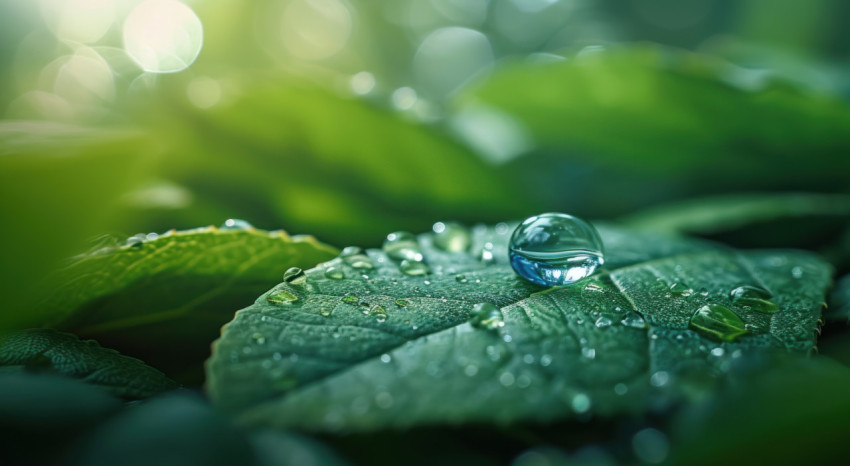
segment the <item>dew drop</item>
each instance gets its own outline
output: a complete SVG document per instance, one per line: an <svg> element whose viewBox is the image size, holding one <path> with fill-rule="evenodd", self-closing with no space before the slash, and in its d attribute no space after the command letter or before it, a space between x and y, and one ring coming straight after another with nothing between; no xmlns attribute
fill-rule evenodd
<svg viewBox="0 0 850 466"><path fill-rule="evenodd" d="M674 296L687 297L693 295L693 289L682 283L677 282L670 286L670 293Z"/></svg>
<svg viewBox="0 0 850 466"><path fill-rule="evenodd" d="M283 281L295 285L302 285L306 283L307 279L306 275L302 269L297 267L292 267L287 269L283 275Z"/></svg>
<svg viewBox="0 0 850 466"><path fill-rule="evenodd" d="M455 280L460 283L467 283L468 281L465 275L461 274L459 274L455 276Z"/></svg>
<svg viewBox="0 0 850 466"><path fill-rule="evenodd" d="M572 407L575 412L581 414L587 412L591 407L591 400L587 395L583 393L579 393L572 397L571 404Z"/></svg>
<svg viewBox="0 0 850 466"><path fill-rule="evenodd" d="M329 279L340 280L345 278L344 272L342 270L332 266L327 268L324 272L324 276Z"/></svg>
<svg viewBox="0 0 850 466"><path fill-rule="evenodd" d="M373 305L369 311L369 314L376 317L378 322L382 322L386 321L387 317L387 313L384 307L380 305Z"/></svg>
<svg viewBox="0 0 850 466"><path fill-rule="evenodd" d="M220 227L221 230L243 230L252 229L253 227L250 223L244 220L231 218L226 220Z"/></svg>
<svg viewBox="0 0 850 466"><path fill-rule="evenodd" d="M483 247L479 254L479 260L486 265L494 264L496 260L493 250L494 246L492 242L486 242Z"/></svg>
<svg viewBox="0 0 850 466"><path fill-rule="evenodd" d="M354 304L358 303L359 299L357 296L351 295L346 295L340 300L344 303L350 304Z"/></svg>
<svg viewBox="0 0 850 466"><path fill-rule="evenodd" d="M343 261L350 266L356 269L373 269L374 265L369 257L365 254L352 254L354 255L347 256L343 258Z"/></svg>
<svg viewBox="0 0 850 466"><path fill-rule="evenodd" d="M434 245L441 250L449 252L462 252L468 250L471 244L472 240L469 230L465 227L457 223L449 222L438 222L433 225L434 237Z"/></svg>
<svg viewBox="0 0 850 466"><path fill-rule="evenodd" d="M509 253L511 265L518 274L529 281L544 286L556 286L574 282L592 274L603 262L602 242L595 228L583 220L566 214L556 213L547 213L531 217L522 222L513 233L510 240Z"/></svg>
<svg viewBox="0 0 850 466"><path fill-rule="evenodd" d="M268 295L267 301L273 304L290 304L298 301L298 297L294 294L286 290L279 290Z"/></svg>
<svg viewBox="0 0 850 466"><path fill-rule="evenodd" d="M409 301L404 299L397 299L395 302L396 305L400 307L406 307L409 305Z"/></svg>
<svg viewBox="0 0 850 466"><path fill-rule="evenodd" d="M733 303L744 308L758 312L771 314L778 311L778 306L770 300L772 294L768 291L760 287L748 285L743 285L737 287L730 292L730 297Z"/></svg>
<svg viewBox="0 0 850 466"><path fill-rule="evenodd" d="M622 325L633 328L642 329L646 328L646 322L642 316L635 312L631 311L626 314L626 315L620 322Z"/></svg>
<svg viewBox="0 0 850 466"><path fill-rule="evenodd" d="M363 249L359 247L355 246L348 246L341 251L339 255L340 258L344 258L356 255L363 255L364 253Z"/></svg>
<svg viewBox="0 0 850 466"><path fill-rule="evenodd" d="M430 273L430 269L425 263L416 261L406 260L402 260L399 266L400 271L406 275L411 276L422 276Z"/></svg>
<svg viewBox="0 0 850 466"><path fill-rule="evenodd" d="M261 345L265 344L266 340L265 336L263 334L259 333L254 333L252 336L252 340L256 342L257 344Z"/></svg>
<svg viewBox="0 0 850 466"><path fill-rule="evenodd" d="M792 277L797 279L802 278L803 274L803 270L800 266L796 266L791 269L791 271Z"/></svg>
<svg viewBox="0 0 850 466"><path fill-rule="evenodd" d="M708 304L699 308L693 315L690 320L689 327L704 336L713 340L730 342L747 333L744 322L733 312L724 306L717 304Z"/></svg>
<svg viewBox="0 0 850 466"><path fill-rule="evenodd" d="M504 326L504 322L502 314L498 307L491 303L485 303L479 303L474 305L472 314L470 318L470 324L474 327L490 330L495 330Z"/></svg>
<svg viewBox="0 0 850 466"><path fill-rule="evenodd" d="M598 328L606 328L611 326L613 322L610 318L605 316L601 316L596 320L595 325Z"/></svg>
<svg viewBox="0 0 850 466"><path fill-rule="evenodd" d="M391 233L387 236L383 244L383 250L391 259L399 261L405 260L419 262L423 261L423 255L416 237L411 233L403 231Z"/></svg>

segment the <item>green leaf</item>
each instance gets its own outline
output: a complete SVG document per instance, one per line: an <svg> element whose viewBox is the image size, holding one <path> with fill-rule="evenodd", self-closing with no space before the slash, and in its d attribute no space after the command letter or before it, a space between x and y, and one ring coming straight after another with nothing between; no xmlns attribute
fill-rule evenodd
<svg viewBox="0 0 850 466"><path fill-rule="evenodd" d="M99 386L121 397L134 399L149 397L163 391L176 388L177 384L155 369L145 365L142 361L122 355L116 351L101 347L97 342L90 340L81 340L73 335L48 329L31 329L0 336L0 366L42 369L48 369L64 375L82 379L88 383Z"/></svg>
<svg viewBox="0 0 850 466"><path fill-rule="evenodd" d="M355 243L375 238L391 224L417 230L428 226L423 219L463 217L474 211L479 218L495 220L506 215L519 215L530 206L506 174L498 174L468 149L426 126L414 123L362 99L345 98L287 76L239 75L224 79L223 104L203 111L186 101L185 87L177 86L139 113L153 133L159 135L174 155L163 175L190 189L200 203L213 203L247 219L249 210L298 231L321 231L329 241ZM168 105L169 111L160 111L156 105ZM185 215L197 212L197 205Z"/></svg>
<svg viewBox="0 0 850 466"><path fill-rule="evenodd" d="M0 285L5 311L0 314L0 329L36 326L43 322L43 315L29 305L42 291L33 287L62 260L83 247L85 239L118 226L112 217L117 199L130 190L143 178L156 155L150 140L143 133L117 130L102 130L45 122L7 122L0 123L0 216L5 220L0 232Z"/></svg>
<svg viewBox="0 0 850 466"><path fill-rule="evenodd" d="M825 289L830 285L830 266L808 253L789 251L734 251L712 243L622 229L599 228L606 248L606 271L565 287L544 289L521 280L506 263L508 234L482 227L476 228L471 252L448 253L432 247L433 234L419 236L432 275L408 277L382 251L368 251L377 269L357 271L338 259L307 272L306 285L281 284L238 313L215 344L208 366L208 391L215 404L237 413L244 424L324 430L352 431L446 423L548 421L596 413L600 416L644 410L646 398L670 401L682 396L700 396L742 355L777 349L801 353L811 351ZM748 334L733 342L717 343L688 328L692 314L710 302L732 309L747 325ZM780 312L765 315L733 304L729 292L743 283L770 289ZM499 306L505 326L479 330L468 324L475 303L488 302ZM477 260L482 247L492 242L497 262L489 265ZM268 298L284 290L299 298L288 304L272 304ZM329 265L346 271L343 280L324 278Z"/></svg>
<svg viewBox="0 0 850 466"><path fill-rule="evenodd" d="M309 236L290 236L281 230L269 232L252 228L227 230L208 227L180 232L171 231L150 240L133 239L122 245L107 246L76 257L64 268L51 277L51 282L59 284L42 297L40 313L49 317L47 325L68 330L141 358L169 373L176 372L208 357L208 345L217 335L221 326L231 319L234 311L251 303L255 296L274 284L288 267L296 266L306 268L333 257L337 251Z"/></svg>
<svg viewBox="0 0 850 466"><path fill-rule="evenodd" d="M838 155L850 151L850 110L845 103L834 97L810 94L778 83L754 83L747 80L745 70L708 56L651 45L611 47L594 53L579 54L564 61L534 65L522 64L507 67L466 95L460 104L490 106L511 115L537 139L540 146L594 167L639 175L645 188L649 179L668 187L715 192L733 187L749 190L778 185L787 189L789 176L793 176L795 186L846 188L841 176L848 162Z"/></svg>
<svg viewBox="0 0 850 466"><path fill-rule="evenodd" d="M823 316L830 322L850 324L850 275L846 275L837 281L829 299L829 305L826 311Z"/></svg>

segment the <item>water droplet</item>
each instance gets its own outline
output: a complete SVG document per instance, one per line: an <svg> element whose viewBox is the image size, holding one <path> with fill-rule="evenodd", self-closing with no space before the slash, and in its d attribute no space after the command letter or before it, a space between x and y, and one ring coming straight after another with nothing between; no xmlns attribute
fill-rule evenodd
<svg viewBox="0 0 850 466"><path fill-rule="evenodd" d="M618 395L625 395L628 391L628 387L626 384L622 383L617 383L614 387L614 392Z"/></svg>
<svg viewBox="0 0 850 466"><path fill-rule="evenodd" d="M605 288L600 284L596 282L589 282L582 290L594 293L600 293L605 291Z"/></svg>
<svg viewBox="0 0 850 466"><path fill-rule="evenodd" d="M343 249L340 253L338 257L344 258L356 255L361 255L365 254L362 248L355 246L348 246Z"/></svg>
<svg viewBox="0 0 850 466"><path fill-rule="evenodd" d="M572 407L575 412L581 414L587 412L591 407L591 400L587 395L583 393L579 393L572 397L571 404Z"/></svg>
<svg viewBox="0 0 850 466"><path fill-rule="evenodd" d="M686 297L693 295L693 290L685 284L677 282L670 286L670 292L673 296L677 296Z"/></svg>
<svg viewBox="0 0 850 466"><path fill-rule="evenodd" d="M423 261L423 256L418 242L416 238L412 233L401 231L388 234L383 244L383 251L392 259L399 261L405 260L419 262Z"/></svg>
<svg viewBox="0 0 850 466"><path fill-rule="evenodd" d="M340 300L343 302L349 304L354 304L358 303L359 299L357 296L351 295L346 295Z"/></svg>
<svg viewBox="0 0 850 466"><path fill-rule="evenodd" d="M411 276L421 276L430 273L430 269L425 263L421 262L414 261L408 260L402 260L399 266L400 271L406 275Z"/></svg>
<svg viewBox="0 0 850 466"><path fill-rule="evenodd" d="M508 387L514 384L515 380L515 376L510 372L503 372L499 377L499 381L503 386Z"/></svg>
<svg viewBox="0 0 850 466"><path fill-rule="evenodd" d="M601 316L596 320L595 325L598 328L606 328L611 326L613 322L610 318L605 316Z"/></svg>
<svg viewBox="0 0 850 466"><path fill-rule="evenodd" d="M136 249L141 248L146 240L146 234L142 233L137 234L129 237L124 241L124 246L130 247Z"/></svg>
<svg viewBox="0 0 850 466"><path fill-rule="evenodd" d="M581 352L582 356L587 359L594 359L596 355L596 351L595 348L591 348L584 346L586 347L582 347Z"/></svg>
<svg viewBox="0 0 850 466"><path fill-rule="evenodd" d="M459 274L455 276L456 281L461 283L465 283L468 281L465 275L461 274Z"/></svg>
<svg viewBox="0 0 850 466"><path fill-rule="evenodd" d="M699 308L690 319L689 327L704 336L713 340L726 341L730 342L747 333L744 323L736 314L727 308L718 304L708 304Z"/></svg>
<svg viewBox="0 0 850 466"><path fill-rule="evenodd" d="M737 287L730 292L730 297L733 303L744 308L763 313L774 313L778 311L778 306L769 299L773 296L770 292L760 287L748 285L743 285Z"/></svg>
<svg viewBox="0 0 850 466"><path fill-rule="evenodd" d="M381 362L386 363L392 362L391 361L392 359L390 355L388 354L382 354L380 357Z"/></svg>
<svg viewBox="0 0 850 466"><path fill-rule="evenodd" d="M490 330L495 330L504 326L504 322L502 314L498 307L491 303L478 303L473 306L473 311L470 320L470 324L474 327Z"/></svg>
<svg viewBox="0 0 850 466"><path fill-rule="evenodd" d="M376 317L379 323L386 321L387 317L387 313L384 307L380 305L373 305L369 311L369 314Z"/></svg>
<svg viewBox="0 0 850 466"><path fill-rule="evenodd" d="M478 372L478 366L477 366L473 364L469 364L464 368L464 372L467 376L471 377L475 376Z"/></svg>
<svg viewBox="0 0 850 466"><path fill-rule="evenodd" d="M365 254L353 254L343 258L343 261L350 266L356 269L373 269L374 265L369 257Z"/></svg>
<svg viewBox="0 0 850 466"><path fill-rule="evenodd" d="M243 230L252 229L253 227L250 223L244 220L231 218L226 220L220 227L221 230Z"/></svg>
<svg viewBox="0 0 850 466"><path fill-rule="evenodd" d="M468 229L461 224L450 222L445 223L439 222L434 224L433 228L434 234L434 245L440 249L449 252L462 252L468 250L471 244L472 239Z"/></svg>
<svg viewBox="0 0 850 466"><path fill-rule="evenodd" d="M409 301L404 299L397 299L395 302L396 305L400 307L406 307L409 305Z"/></svg>
<svg viewBox="0 0 850 466"><path fill-rule="evenodd" d="M327 317L331 315L332 311L332 309L330 308L322 308L320 311L320 315L324 316L322 317Z"/></svg>
<svg viewBox="0 0 850 466"><path fill-rule="evenodd" d="M512 267L522 277L534 283L545 286L556 286L574 282L592 274L603 262L602 242L595 228L583 220L566 214L556 213L547 213L528 218L520 224L511 236L509 252Z"/></svg>
<svg viewBox="0 0 850 466"><path fill-rule="evenodd" d="M267 301L274 304L289 304L298 301L298 297L294 294L286 290L279 290L268 295Z"/></svg>
<svg viewBox="0 0 850 466"><path fill-rule="evenodd" d="M647 327L646 322L642 316L635 312L631 311L619 322L625 326L634 328L643 329Z"/></svg>
<svg viewBox="0 0 850 466"><path fill-rule="evenodd" d="M486 242L483 247L479 254L479 260L486 265L494 264L496 260L493 250L494 246L492 242Z"/></svg>
<svg viewBox="0 0 850 466"><path fill-rule="evenodd" d="M667 384L670 377L668 372L664 371L658 371L654 372L650 378L650 384L656 387L661 387Z"/></svg>
<svg viewBox="0 0 850 466"><path fill-rule="evenodd" d="M283 275L283 281L295 285L302 285L306 283L307 279L306 275L302 269L297 267L292 267L287 269Z"/></svg>
<svg viewBox="0 0 850 466"><path fill-rule="evenodd" d="M803 270L800 266L796 266L791 269L791 273L793 277L797 279L802 278L803 274Z"/></svg>
<svg viewBox="0 0 850 466"><path fill-rule="evenodd" d="M332 266L325 269L324 275L327 279L340 280L345 278L344 272L342 270Z"/></svg>
<svg viewBox="0 0 850 466"><path fill-rule="evenodd" d="M632 439L632 447L636 457L642 462L652 464L658 464L664 462L668 455L669 451L669 441L664 433L654 428L646 428L636 433Z"/></svg>

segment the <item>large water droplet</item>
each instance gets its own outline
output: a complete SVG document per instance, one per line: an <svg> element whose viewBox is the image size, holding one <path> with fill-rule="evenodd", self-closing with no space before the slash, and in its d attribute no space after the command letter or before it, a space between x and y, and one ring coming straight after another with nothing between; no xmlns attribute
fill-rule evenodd
<svg viewBox="0 0 850 466"><path fill-rule="evenodd" d="M730 297L733 303L744 308L763 313L774 313L778 311L778 306L770 300L772 294L768 291L760 287L748 285L743 285L737 287L730 292Z"/></svg>
<svg viewBox="0 0 850 466"><path fill-rule="evenodd" d="M504 326L504 322L502 314L498 307L491 303L479 303L474 305L472 314L470 318L470 324L475 327L491 330L495 330Z"/></svg>
<svg viewBox="0 0 850 466"><path fill-rule="evenodd" d="M626 316L622 319L620 323L625 326L635 328L642 329L646 328L646 322L643 317L639 314L633 311L629 311Z"/></svg>
<svg viewBox="0 0 850 466"><path fill-rule="evenodd" d="M343 257L343 261L350 266L356 269L373 269L374 265L371 260L367 255L361 253L359 254L355 254Z"/></svg>
<svg viewBox="0 0 850 466"><path fill-rule="evenodd" d="M298 297L294 294L286 290L279 290L268 295L267 301L274 304L290 304L298 301Z"/></svg>
<svg viewBox="0 0 850 466"><path fill-rule="evenodd" d="M462 252L468 250L471 244L472 240L469 230L462 225L450 222L438 222L433 225L434 237L434 245L440 249L449 252Z"/></svg>
<svg viewBox="0 0 850 466"><path fill-rule="evenodd" d="M244 230L253 228L253 226L248 222L244 220L231 218L226 220L220 227L220 229L225 230Z"/></svg>
<svg viewBox="0 0 850 466"><path fill-rule="evenodd" d="M387 256L397 261L406 260L419 262L423 260L423 256L418 242L416 238L412 233L401 231L388 234L383 244L383 249Z"/></svg>
<svg viewBox="0 0 850 466"><path fill-rule="evenodd" d="M295 285L301 285L305 284L307 280L306 275L302 269L297 267L292 267L287 269L283 275L283 281Z"/></svg>
<svg viewBox="0 0 850 466"><path fill-rule="evenodd" d="M730 342L747 333L744 322L733 312L724 306L717 304L708 304L699 308L690 319L689 327L704 336L714 340Z"/></svg>
<svg viewBox="0 0 850 466"><path fill-rule="evenodd" d="M563 213L547 213L531 217L522 222L513 233L510 241L509 254L512 266L516 272L524 278L534 283L545 286L556 286L574 282L592 274L603 262L602 242L595 228L583 220Z"/></svg>
<svg viewBox="0 0 850 466"><path fill-rule="evenodd" d="M405 274L409 276L421 276L430 273L430 269L425 263L421 262L414 261L408 260L403 260L399 266L400 271Z"/></svg>

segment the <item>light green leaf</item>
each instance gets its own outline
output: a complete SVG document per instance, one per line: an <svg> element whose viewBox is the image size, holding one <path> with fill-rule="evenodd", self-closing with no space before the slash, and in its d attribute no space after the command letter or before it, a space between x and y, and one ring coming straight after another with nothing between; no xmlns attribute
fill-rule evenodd
<svg viewBox="0 0 850 466"><path fill-rule="evenodd" d="M139 114L175 155L163 174L192 191L199 203L214 203L235 213L253 209L294 231L321 231L328 241L356 243L375 238L391 224L418 230L427 226L424 219L461 217L475 211L478 218L494 220L509 215L519 215L530 206L508 174L499 174L468 149L432 129L374 105L364 99L346 98L286 76L237 75L226 78L222 105L201 111L186 100L184 87L173 88L162 97L171 110L164 112L155 107ZM163 105L163 100L153 100L150 105ZM197 205L185 215L197 213Z"/></svg>
<svg viewBox="0 0 850 466"><path fill-rule="evenodd" d="M207 357L209 344L236 310L249 304L256 295L276 283L285 269L295 266L306 268L333 257L338 251L307 236L290 236L280 230L271 232L255 229L222 229L208 227L180 232L172 231L143 241L133 239L122 245L107 246L76 257L50 279L58 285L43 296L39 313L49 316L48 325L69 330L143 359L169 373Z"/></svg>
<svg viewBox="0 0 850 466"><path fill-rule="evenodd" d="M157 154L150 140L140 132L95 129L54 123L6 121L0 124L0 216L5 220L0 232L0 284L5 310L0 315L0 328L22 328L40 325L45 316L31 307L33 299L44 291L33 287L63 259L82 248L87 238L119 226L110 214L114 213L115 201L123 193L133 189L144 177Z"/></svg>
<svg viewBox="0 0 850 466"><path fill-rule="evenodd" d="M658 182L669 186L668 174L684 186L695 184L713 193L734 186L750 190L779 183L793 175L796 185L844 187L837 165L847 168L847 162L837 155L850 151L850 110L845 103L833 97L800 92L790 86L749 80L745 70L708 56L651 45L614 46L601 51L579 54L564 61L534 65L520 64L508 66L462 98L461 105L486 105L508 113L536 137L541 147L593 166L653 176Z"/></svg>
<svg viewBox="0 0 850 466"><path fill-rule="evenodd" d="M734 251L711 243L613 228L599 229L606 247L606 271L565 287L543 289L521 280L506 262L507 235L482 227L476 229L471 252L448 253L432 247L432 234L421 235L420 242L433 274L409 278L382 251L369 251L375 270L355 270L338 259L308 272L306 285L282 284L259 298L253 306L240 312L225 329L208 364L208 390L215 404L237 413L244 424L338 431L352 431L446 423L544 421L594 414L605 415L643 410L645 398L668 400L703 394L740 356L774 348L804 353L812 349L824 293L830 282L830 266L804 252ZM733 342L717 343L688 328L691 316L708 302L725 305L746 323L748 334ZM756 285L770 290L781 311L764 315L730 302L729 291L742 284ZM499 307L505 325L488 331L467 324L475 303L489 302ZM487 265L477 259L484 244L492 242L497 263ZM288 304L273 304L267 299L284 290L299 299ZM327 266L344 269L345 280L324 278Z"/></svg>
<svg viewBox="0 0 850 466"><path fill-rule="evenodd" d="M90 340L81 340L74 335L47 329L31 329L12 333L0 335L0 366L49 369L64 375L81 379L88 383L99 386L119 396L132 399L149 397L163 391L176 388L177 384L155 369L146 365L140 360L125 356L111 349L101 347L97 342Z"/></svg>

